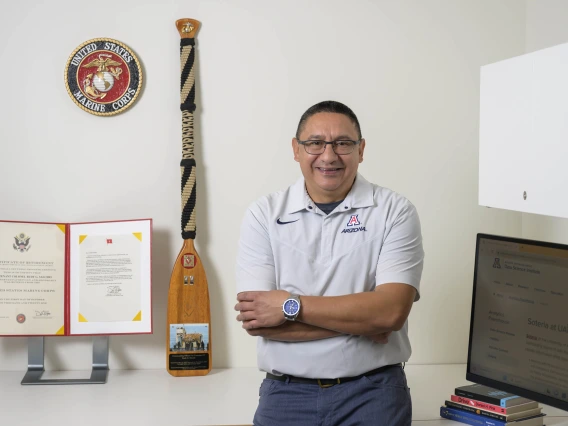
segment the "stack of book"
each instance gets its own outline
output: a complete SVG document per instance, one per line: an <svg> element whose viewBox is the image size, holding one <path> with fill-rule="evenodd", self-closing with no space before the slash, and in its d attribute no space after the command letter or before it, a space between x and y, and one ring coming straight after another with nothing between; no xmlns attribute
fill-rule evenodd
<svg viewBox="0 0 568 426"><path fill-rule="evenodd" d="M470 425L489 426L543 426L543 418L542 407L535 401L479 384L474 384L455 388L455 394L451 395L449 400L445 400L445 405L440 408L441 417Z"/></svg>

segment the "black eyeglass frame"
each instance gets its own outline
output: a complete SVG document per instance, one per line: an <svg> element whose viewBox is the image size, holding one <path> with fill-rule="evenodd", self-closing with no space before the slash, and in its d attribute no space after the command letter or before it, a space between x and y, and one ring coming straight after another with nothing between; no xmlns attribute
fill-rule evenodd
<svg viewBox="0 0 568 426"><path fill-rule="evenodd" d="M303 145L306 153L310 155L320 155L324 153L327 145L331 145L333 150L336 155L350 155L354 151L356 146L360 144L363 138L357 140L349 140L345 139L341 140L327 142L322 140L308 140L302 141L297 139L298 144ZM336 150L337 144L340 142L352 142L353 144L352 150L348 153L337 154ZM315 142L323 143L324 149L319 153L312 153L308 152L306 145L308 143L312 143Z"/></svg>

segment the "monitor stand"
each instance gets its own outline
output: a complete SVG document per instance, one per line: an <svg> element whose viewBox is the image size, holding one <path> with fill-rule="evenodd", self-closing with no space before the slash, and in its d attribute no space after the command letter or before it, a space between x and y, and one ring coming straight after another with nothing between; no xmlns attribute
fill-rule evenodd
<svg viewBox="0 0 568 426"><path fill-rule="evenodd" d="M44 362L44 337L28 337L28 368L26 373L21 382L22 385L53 385L58 384L62 385L71 384L103 384L107 382L109 368L108 364L109 350L109 336L93 336L93 349L92 370L90 378L86 379L40 379L45 371Z"/></svg>

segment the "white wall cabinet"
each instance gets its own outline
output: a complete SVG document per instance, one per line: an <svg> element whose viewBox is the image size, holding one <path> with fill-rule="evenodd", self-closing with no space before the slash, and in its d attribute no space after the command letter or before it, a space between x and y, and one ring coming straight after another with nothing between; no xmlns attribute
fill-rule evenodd
<svg viewBox="0 0 568 426"><path fill-rule="evenodd" d="M479 205L524 212L563 217L568 216L568 43L484 66L481 71L479 178Z"/></svg>

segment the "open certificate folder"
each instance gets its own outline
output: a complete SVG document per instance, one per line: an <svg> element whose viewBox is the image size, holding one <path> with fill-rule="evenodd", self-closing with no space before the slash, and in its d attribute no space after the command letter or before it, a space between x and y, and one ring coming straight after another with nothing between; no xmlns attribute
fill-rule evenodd
<svg viewBox="0 0 568 426"><path fill-rule="evenodd" d="M65 224L0 221L0 335L9 336L52 335L84 335L152 333L151 286L151 255L152 219L123 221Z"/></svg>

